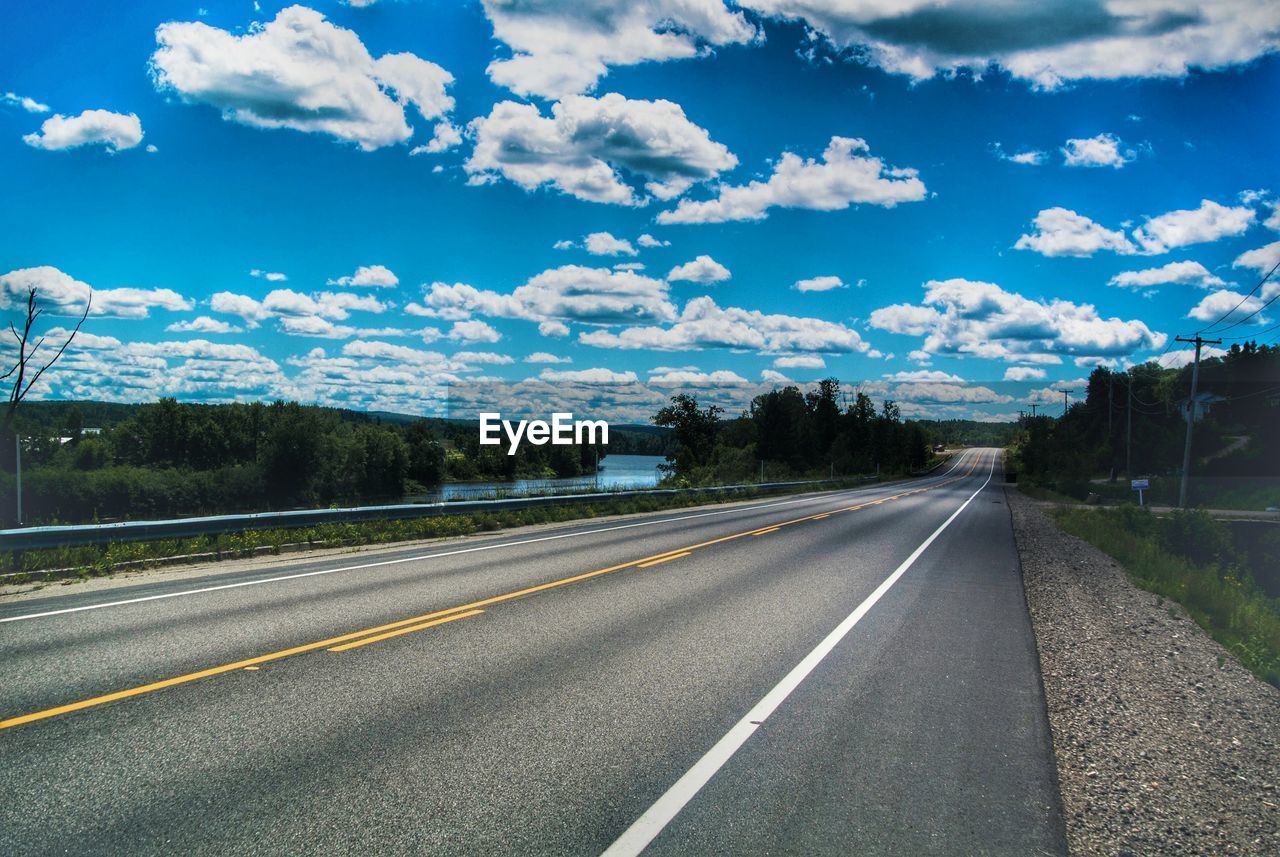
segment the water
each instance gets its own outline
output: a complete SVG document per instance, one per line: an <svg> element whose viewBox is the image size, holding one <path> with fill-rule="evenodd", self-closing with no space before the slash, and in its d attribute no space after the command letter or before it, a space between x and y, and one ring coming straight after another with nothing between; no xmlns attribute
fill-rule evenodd
<svg viewBox="0 0 1280 857"><path fill-rule="evenodd" d="M435 502L468 499L487 499L534 494L561 493L585 493L597 490L616 490L655 487L660 477L658 466L667 460L662 456L611 454L601 461L601 468L599 474L577 477L545 479L522 479L509 482L485 482L447 483L423 494L408 498L415 502Z"/></svg>

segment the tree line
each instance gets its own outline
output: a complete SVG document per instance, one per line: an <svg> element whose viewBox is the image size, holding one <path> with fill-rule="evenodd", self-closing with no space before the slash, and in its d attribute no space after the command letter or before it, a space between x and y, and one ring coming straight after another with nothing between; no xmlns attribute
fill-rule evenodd
<svg viewBox="0 0 1280 857"><path fill-rule="evenodd" d="M1014 464L1023 476L1077 498L1104 491L1095 480L1099 477L1153 477L1162 484L1153 486L1158 500L1170 500L1172 479L1180 472L1187 422L1186 402L1190 392L1192 367L1165 368L1153 360L1122 372L1099 366L1091 372L1083 400L1072 403L1065 415L1023 418L1012 449ZM1230 490L1233 479L1240 485L1280 476L1280 347L1237 343L1224 355L1202 360L1199 390L1203 398L1194 427L1191 476L1201 481L1200 504L1208 504Z"/></svg>

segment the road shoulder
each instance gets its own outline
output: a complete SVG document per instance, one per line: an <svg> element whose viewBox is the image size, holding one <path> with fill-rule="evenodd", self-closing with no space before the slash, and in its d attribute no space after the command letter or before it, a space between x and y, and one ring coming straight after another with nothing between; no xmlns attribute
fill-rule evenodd
<svg viewBox="0 0 1280 857"><path fill-rule="evenodd" d="M1009 488L1008 496L1041 667L1072 854L1280 854L1280 692L1250 674L1192 621L1181 607L1133 585L1115 561L1097 548L1061 531L1032 500Z"/></svg>

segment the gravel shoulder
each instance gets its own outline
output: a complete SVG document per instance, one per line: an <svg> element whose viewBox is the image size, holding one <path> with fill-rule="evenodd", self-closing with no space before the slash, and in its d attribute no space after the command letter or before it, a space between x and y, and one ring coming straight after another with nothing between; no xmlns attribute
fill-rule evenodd
<svg viewBox="0 0 1280 857"><path fill-rule="evenodd" d="M1280 691L1252 676L1188 617L1182 607L1136 587L1112 558L1086 542L1062 532L1037 504L1013 489L1006 489L1039 653L1071 853L1083 855L1280 854Z"/></svg>

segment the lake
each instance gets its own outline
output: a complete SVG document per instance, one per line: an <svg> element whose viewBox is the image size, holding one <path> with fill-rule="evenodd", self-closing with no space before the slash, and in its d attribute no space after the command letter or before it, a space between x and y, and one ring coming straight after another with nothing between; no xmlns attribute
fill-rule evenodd
<svg viewBox="0 0 1280 857"><path fill-rule="evenodd" d="M614 490L655 487L661 475L657 468L666 461L664 456L611 454L602 460L599 474L578 477L543 479L521 479L509 482L482 482L446 483L431 491L407 498L415 502L435 502L466 499L486 499L533 494L562 493L584 493L599 490Z"/></svg>

